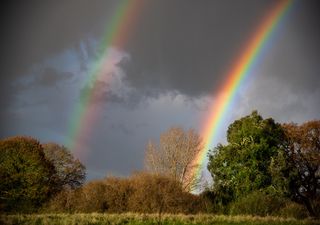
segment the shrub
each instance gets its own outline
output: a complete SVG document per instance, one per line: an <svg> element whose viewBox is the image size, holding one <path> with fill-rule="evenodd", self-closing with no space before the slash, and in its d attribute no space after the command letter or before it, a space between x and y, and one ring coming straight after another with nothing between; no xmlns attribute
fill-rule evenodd
<svg viewBox="0 0 320 225"><path fill-rule="evenodd" d="M286 199L277 196L266 192L263 190L258 190L260 191L255 191L246 196L241 198L230 205L230 214L234 215L245 214L255 215L262 216L273 215L277 212L285 205L286 201Z"/></svg>
<svg viewBox="0 0 320 225"><path fill-rule="evenodd" d="M308 217L308 212L304 206L300 204L298 204L294 202L288 202L284 207L280 209L280 211L276 214L282 217L289 218L303 219Z"/></svg>
<svg viewBox="0 0 320 225"><path fill-rule="evenodd" d="M82 200L81 189L78 189L74 190L64 190L55 195L47 204L46 203L42 209L42 212L47 212L66 213L72 213L76 212L76 209L78 209L80 204Z"/></svg>
<svg viewBox="0 0 320 225"><path fill-rule="evenodd" d="M134 190L133 194L130 199L129 206L130 210L136 212L156 213L169 212L175 213L181 210L180 203L184 200L182 194L182 189L180 184L176 181L167 177L159 175L155 175L144 173L140 173L132 176L131 180L133 185Z"/></svg>
<svg viewBox="0 0 320 225"><path fill-rule="evenodd" d="M122 213L124 212L157 213L160 215L163 213L197 213L201 211L205 212L205 203L203 198L183 191L180 183L170 178L158 175L143 173L138 173L126 179L110 177L103 180L93 181L86 184L81 188L74 190L67 190L63 191L54 197L47 206L48 211L55 212L86 212L84 213L95 212Z"/></svg>
<svg viewBox="0 0 320 225"><path fill-rule="evenodd" d="M106 210L106 200L105 196L106 192L106 185L101 181L91 181L78 190L79 194L78 193L79 198L74 200L78 204L75 204L75 211L78 212L83 212L87 213L96 212L105 212Z"/></svg>
<svg viewBox="0 0 320 225"><path fill-rule="evenodd" d="M105 208L106 211L112 213L120 213L125 212L129 210L128 208L129 200L133 192L133 188L130 180L128 179L122 179L113 177L109 177L104 180L105 190L104 198L106 203Z"/></svg>

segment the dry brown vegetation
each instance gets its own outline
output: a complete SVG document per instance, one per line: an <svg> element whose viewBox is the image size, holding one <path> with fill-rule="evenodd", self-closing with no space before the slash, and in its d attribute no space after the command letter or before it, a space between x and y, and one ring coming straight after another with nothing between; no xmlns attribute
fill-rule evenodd
<svg viewBox="0 0 320 225"><path fill-rule="evenodd" d="M107 224L114 225L125 225L123 224L140 225L142 224L147 225L163 224L170 225L185 225L189 224L206 225L212 224L221 225L245 225L249 224L254 225L298 225L302 224L309 225L315 225L319 224L319 221L307 219L305 220L298 220L291 218L268 217L246 216L233 216L201 214L194 215L172 214L164 214L160 221L157 214L139 214L135 213L113 214L91 213L93 214L52 214L30 215L18 215L0 216L0 223L9 224L26 224L31 225L35 224L40 225L62 224L75 225L88 225L86 224L97 225Z"/></svg>
<svg viewBox="0 0 320 225"><path fill-rule="evenodd" d="M157 213L161 216L162 213L199 213L205 209L206 199L186 192L181 187L180 183L167 176L144 173L137 173L128 178L123 178L109 177L102 180L89 182L82 187L76 190L67 190L60 193L45 206L45 211L56 212L97 212L120 213L126 212L149 213Z"/></svg>
<svg viewBox="0 0 320 225"><path fill-rule="evenodd" d="M172 127L167 131L161 134L159 146L150 140L146 148L145 160L145 164L147 171L153 173L168 176L177 181L181 183L182 187L185 191L189 191L194 190L198 186L200 181L199 178L191 175L193 169L199 165L194 164L193 160L194 160L203 147L202 141L199 135L192 129L185 131L179 127Z"/></svg>

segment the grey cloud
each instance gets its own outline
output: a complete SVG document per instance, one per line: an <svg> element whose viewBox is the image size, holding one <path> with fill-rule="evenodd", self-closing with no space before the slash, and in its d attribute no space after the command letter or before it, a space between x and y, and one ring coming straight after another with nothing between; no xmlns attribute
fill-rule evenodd
<svg viewBox="0 0 320 225"><path fill-rule="evenodd" d="M293 90L290 85L284 85L281 80L282 78L273 77L266 73L258 77L247 87L247 89L240 93L234 112L234 118L238 118L249 113L254 109L257 109L264 117L272 117L277 121L282 123L295 122L299 123L304 122L307 120L315 119L319 119L320 107L318 103L320 94L320 86L314 91L307 92L303 93Z"/></svg>
<svg viewBox="0 0 320 225"><path fill-rule="evenodd" d="M110 92L109 90L108 90L110 86L107 82L103 81L97 81L93 84L86 84L80 91L80 99L82 102L83 105L90 94L91 102L94 103L104 103L108 100L108 96Z"/></svg>
<svg viewBox="0 0 320 225"><path fill-rule="evenodd" d="M245 45L261 23L264 16L278 1L206 1L196 4L192 1L184 1L184 5L179 1L156 1L142 16L140 20L133 39L129 40L128 51L132 56L132 60L123 65L128 75L128 81L135 87L142 89L146 87L159 91L175 90L187 95L196 97L210 93L214 90L218 90L237 57L241 54ZM267 46L270 50L266 48L266 56L274 52L272 62L267 66L274 67L272 76L281 77L280 81L284 84L288 84L294 89L308 92L312 88L319 86L319 76L320 52L320 33L319 16L320 4L316 1L300 2L296 1L286 20L276 33L273 43Z"/></svg>
<svg viewBox="0 0 320 225"><path fill-rule="evenodd" d="M1 53L0 58L1 68L0 99L0 104L3 108L0 117L1 124L5 124L6 116L11 113L9 109L15 101L16 96L19 92L19 88L27 88L26 84L23 86L16 85L19 80L25 77L32 72L32 67L36 64L43 64L45 60L56 55L67 49L78 49L80 41L90 55L91 49L87 40L93 37L96 37L103 33L107 23L109 22L115 7L118 1L98 1L74 0L57 2L32 0L27 2L21 1L2 1L0 9L0 25L1 29L0 46ZM39 77L37 81L46 86L55 81L56 77L51 75L51 78L43 77Z"/></svg>
<svg viewBox="0 0 320 225"><path fill-rule="evenodd" d="M160 92L175 91L195 97L207 94L221 85L234 60L238 57L244 45L259 25L263 17L278 1L256 1L252 0L238 1L204 1L198 2L190 1L172 0L156 1L144 1L142 10L125 46L125 50L131 55L133 59L123 61L120 65L125 71L127 75L126 81L141 93L157 96ZM2 20L4 31L1 42L6 56L1 59L3 63L2 74L10 80L25 73L30 66L56 54L67 48L74 48L78 50L79 62L83 70L87 69L87 57L92 57L100 51L91 46L89 39L99 40L106 29L119 1L78 1L72 0L67 2L29 1L28 4L13 2L3 7ZM286 41L292 37L297 38L293 45L303 45L305 55L314 62L310 64L319 63L320 54L318 42L320 38L319 18L318 14L319 8L317 1L297 2L291 17L282 33L284 58L289 54L297 54L298 49L293 52L287 49L291 47ZM299 83L300 74L296 75L292 74L290 79ZM307 71L303 76L310 76L308 80L317 79ZM290 75L280 74L286 79Z"/></svg>
<svg viewBox="0 0 320 225"><path fill-rule="evenodd" d="M74 0L58 2L46 1L38 1L32 0L27 2L11 1L7 4L3 4L1 15L1 23L3 31L1 38L2 49L6 54L2 56L1 60L5 66L2 70L4 76L21 76L32 64L37 63L66 49L79 46L79 42L92 36L98 35L104 32L105 25L109 22L117 2L118 1L86 1L82 0L78 1Z"/></svg>
<svg viewBox="0 0 320 225"><path fill-rule="evenodd" d="M241 50L243 45L257 26L262 15L266 13L275 2L271 1L227 1L220 2L216 1L203 1L199 4L192 1L160 1L153 1L151 5L143 13L134 33L133 38L129 40L128 51L132 56L132 61L122 66L126 69L129 82L134 86L140 88L149 87L153 87L157 90L176 90L183 94L194 96L206 95L221 84L224 80L224 75L228 70L234 59L239 56L236 54Z"/></svg>
<svg viewBox="0 0 320 225"><path fill-rule="evenodd" d="M73 73L69 72L61 72L56 69L51 67L46 67L41 73L37 75L34 81L34 85L38 86L49 87L56 87L59 83L67 81L71 79L74 75Z"/></svg>
<svg viewBox="0 0 320 225"><path fill-rule="evenodd" d="M121 81L120 94L118 91L120 90L114 90L109 83L105 81L98 80L93 83L87 84L80 90L80 101L84 104L90 94L90 103L98 105L112 103L116 105L120 105L128 109L135 109L142 105L140 104L145 104L145 101L149 98L157 98L158 95L155 96L154 89L150 90L141 90L135 89L130 86L123 80ZM121 92L126 89L128 91Z"/></svg>

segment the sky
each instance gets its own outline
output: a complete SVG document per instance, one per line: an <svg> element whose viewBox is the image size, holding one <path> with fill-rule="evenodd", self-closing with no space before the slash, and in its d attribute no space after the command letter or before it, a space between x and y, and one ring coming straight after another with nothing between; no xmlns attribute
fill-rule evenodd
<svg viewBox="0 0 320 225"><path fill-rule="evenodd" d="M95 0L42 1L41 0L1 2L1 27L0 44L1 48L0 119L0 138L21 135L34 137L42 143L55 142L64 145L70 140L70 128L72 119L76 116L75 109L77 105L82 104L87 93L93 93L90 107L94 107L99 113L94 122L89 124L90 130L82 144L84 153L77 155L87 168L87 179L102 178L107 175L126 176L135 171L143 169L145 146L149 140L158 141L160 134L173 126L180 126L186 129L193 128L201 134L202 127L208 117L208 110L215 101L219 90L234 62L241 54L245 45L260 25L265 15L277 4L278 0L243 0L239 1L227 0L222 1L214 0L185 1L181 0L135 0L143 1L124 44L107 46L108 60L100 69L103 76L100 76L94 89L88 80L101 50L101 43L110 26L116 8L121 1L113 0L100 1ZM259 63L241 87L219 133L219 142L224 143L227 127L231 122L256 110L265 118L273 117L276 122L283 123L293 122L298 123L320 118L320 13L320 3L316 0L295 0L291 10L282 22Z"/></svg>

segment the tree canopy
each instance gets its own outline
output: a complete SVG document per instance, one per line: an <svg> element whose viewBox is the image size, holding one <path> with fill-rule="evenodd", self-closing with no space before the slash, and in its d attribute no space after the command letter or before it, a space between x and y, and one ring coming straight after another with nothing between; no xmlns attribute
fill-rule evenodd
<svg viewBox="0 0 320 225"><path fill-rule="evenodd" d="M55 173L54 166L45 157L42 147L38 141L32 138L26 137L14 137L6 139L0 141L0 200L2 208L7 211L20 211L18 210L30 211L42 204L52 193L53 182L52 178Z"/></svg>
<svg viewBox="0 0 320 225"><path fill-rule="evenodd" d="M55 167L55 184L57 190L68 188L74 189L81 186L85 179L85 167L78 159L74 159L73 155L69 152L67 148L59 145L55 143L48 143L43 145L45 156Z"/></svg>
<svg viewBox="0 0 320 225"><path fill-rule="evenodd" d="M42 145L35 139L28 137L20 137L18 136L5 139L0 141L0 211L15 212L33 212L40 208L42 204L46 202L63 190L75 189L83 184L85 176L85 167L81 164L79 160L75 160L70 152L64 147L54 143Z"/></svg>
<svg viewBox="0 0 320 225"><path fill-rule="evenodd" d="M264 119L259 115L257 111L253 111L251 114L233 122L229 127L227 131L227 139L228 143L225 145L220 144L210 152L209 157L208 169L213 177L213 187L215 192L219 193L221 204L225 204L228 202L245 195L253 191L268 187L272 181L269 169L272 157L276 155L283 141L284 133L280 124L275 123L273 119Z"/></svg>
<svg viewBox="0 0 320 225"><path fill-rule="evenodd" d="M283 193L290 197L296 201L304 204L308 210L311 216L320 216L320 135L320 121L309 121L299 125L293 123L287 124L283 124L283 128L286 136L284 148L283 149L274 160L271 168L275 182L274 183L277 189L281 189Z"/></svg>

